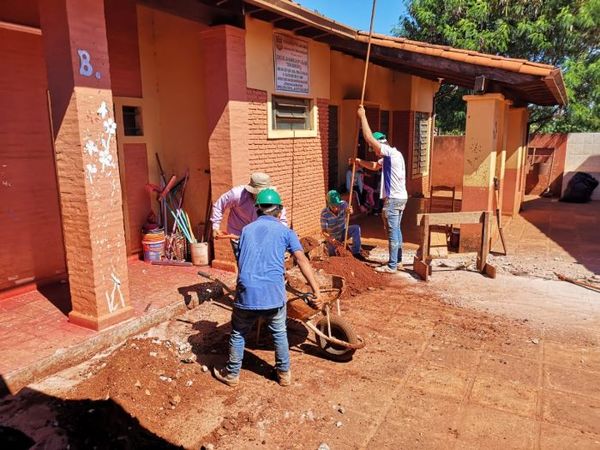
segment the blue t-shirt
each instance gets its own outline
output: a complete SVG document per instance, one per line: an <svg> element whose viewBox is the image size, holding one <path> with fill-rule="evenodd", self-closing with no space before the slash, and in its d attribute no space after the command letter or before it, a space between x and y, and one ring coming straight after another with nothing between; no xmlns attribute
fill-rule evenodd
<svg viewBox="0 0 600 450"><path fill-rule="evenodd" d="M285 226L272 216L260 216L257 220L245 226L242 231L239 244L239 248L237 293L234 306L241 309L250 310L265 310L283 307L286 301L285 283L284 276L285 272L284 259L286 250L292 253L303 249L295 232Z"/></svg>

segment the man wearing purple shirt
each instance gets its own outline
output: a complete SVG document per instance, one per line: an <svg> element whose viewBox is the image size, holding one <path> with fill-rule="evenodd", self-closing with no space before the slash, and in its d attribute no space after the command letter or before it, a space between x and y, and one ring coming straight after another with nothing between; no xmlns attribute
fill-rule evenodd
<svg viewBox="0 0 600 450"><path fill-rule="evenodd" d="M256 172L251 175L250 182L246 185L242 185L236 186L224 194L214 203L212 211L211 219L213 230L213 239L224 234L240 236L244 226L256 220L258 216L255 204L257 193L264 189L271 188L271 181L269 175L261 172ZM227 229L226 233L221 228L224 212L229 208L229 214L227 222ZM288 227L286 212L283 208L279 221ZM238 248L238 240L232 240L232 246L237 260Z"/></svg>

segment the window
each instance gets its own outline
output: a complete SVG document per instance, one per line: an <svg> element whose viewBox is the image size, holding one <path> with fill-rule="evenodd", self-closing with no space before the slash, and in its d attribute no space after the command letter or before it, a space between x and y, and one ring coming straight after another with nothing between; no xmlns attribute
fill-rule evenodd
<svg viewBox="0 0 600 450"><path fill-rule="evenodd" d="M414 122L414 133L412 159L412 177L418 177L427 174L428 170L428 160L429 130L429 114L427 113L416 112Z"/></svg>
<svg viewBox="0 0 600 450"><path fill-rule="evenodd" d="M272 125L274 130L311 130L311 101L308 99L295 98L291 97L272 96Z"/></svg>
<svg viewBox="0 0 600 450"><path fill-rule="evenodd" d="M123 118L123 128L125 136L143 136L143 129L142 122L141 107L137 106L125 106L125 104L122 108Z"/></svg>

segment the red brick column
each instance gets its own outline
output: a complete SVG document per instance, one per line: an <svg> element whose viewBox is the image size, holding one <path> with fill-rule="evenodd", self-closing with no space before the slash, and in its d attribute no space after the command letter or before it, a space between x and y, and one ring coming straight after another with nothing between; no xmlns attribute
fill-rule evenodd
<svg viewBox="0 0 600 450"><path fill-rule="evenodd" d="M56 165L60 196L67 265L69 276L72 306L68 319L73 323L99 330L131 317L134 311L129 304L129 290L123 222L121 190L115 141L111 87L103 2L94 0L39 0L39 6L52 106L52 115L55 138Z"/></svg>
<svg viewBox="0 0 600 450"><path fill-rule="evenodd" d="M245 30L227 25L220 25L203 31L201 37L203 44L203 61L205 90L206 118L211 175L212 201L216 201L218 197L235 185L247 183L249 179L248 146L248 116L245 44ZM213 267L235 271L236 264L228 241L214 241L215 257L212 263Z"/></svg>

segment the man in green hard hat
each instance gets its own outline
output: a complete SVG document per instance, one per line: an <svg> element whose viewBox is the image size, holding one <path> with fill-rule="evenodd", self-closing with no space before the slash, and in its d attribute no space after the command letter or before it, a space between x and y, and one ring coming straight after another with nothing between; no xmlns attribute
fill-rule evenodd
<svg viewBox="0 0 600 450"><path fill-rule="evenodd" d="M325 237L334 239L338 241L343 242L345 236L346 216L352 213L352 209L347 202L342 200L338 191L334 190L330 190L327 194L326 199L326 207L322 210L320 220L322 233ZM352 253L357 259L364 260L361 250L361 230L359 225L354 224L348 226L348 235L352 240L352 245L351 249Z"/></svg>
<svg viewBox="0 0 600 450"><path fill-rule="evenodd" d="M357 114L361 122L362 133L368 145L378 157L378 161L366 161L356 158L353 162L363 168L374 171L381 170L380 198L385 201L383 211L388 235L389 259L387 264L375 269L376 271L384 273L395 273L402 268L402 244L401 221L408 197L406 187L406 175L405 162L401 152L389 144L385 135L380 132L372 132L367 119L364 107L360 104Z"/></svg>
<svg viewBox="0 0 600 450"><path fill-rule="evenodd" d="M213 369L214 376L220 381L230 386L234 386L238 384L244 354L245 338L257 319L262 318L272 335L275 348L275 374L280 385L288 387L291 383L290 360L286 326L287 321L284 259L286 251L291 252L313 292L312 306L318 309L323 307L320 297L319 287L309 262L295 232L281 223L279 219L283 207L280 196L275 190L268 188L259 192L256 199L257 219L244 227L241 233L239 245L238 276L236 294L232 315L232 330L229 341L229 359L225 367Z"/></svg>

